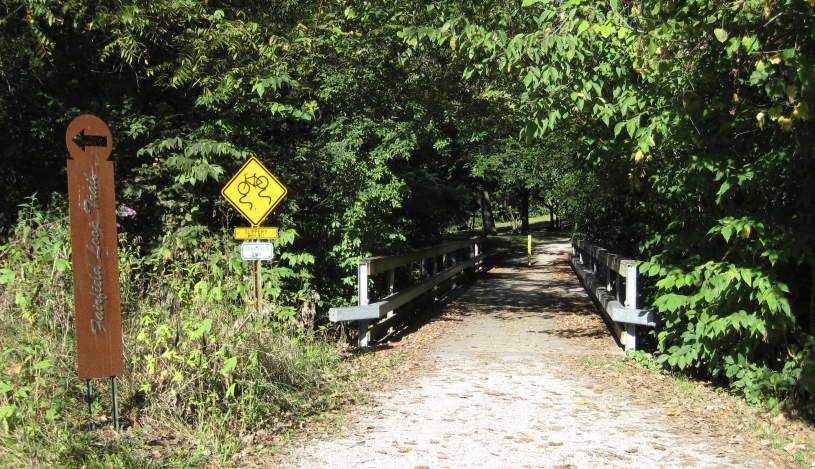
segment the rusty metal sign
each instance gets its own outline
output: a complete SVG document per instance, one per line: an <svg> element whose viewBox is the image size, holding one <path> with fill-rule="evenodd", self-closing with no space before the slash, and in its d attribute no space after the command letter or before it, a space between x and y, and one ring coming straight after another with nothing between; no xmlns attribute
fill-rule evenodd
<svg viewBox="0 0 815 469"><path fill-rule="evenodd" d="M121 376L123 369L121 313L119 280L113 161L108 160L112 150L112 138L110 130L102 120L92 115L79 115L69 124L66 134L66 143L70 157L67 164L70 223L71 227L76 339L78 374L81 379Z"/></svg>

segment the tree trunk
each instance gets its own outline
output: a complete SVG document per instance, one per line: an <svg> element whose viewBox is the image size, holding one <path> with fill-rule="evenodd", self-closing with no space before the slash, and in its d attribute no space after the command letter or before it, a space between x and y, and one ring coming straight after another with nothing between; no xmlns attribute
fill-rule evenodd
<svg viewBox="0 0 815 469"><path fill-rule="evenodd" d="M524 233L529 233L530 229L529 224L529 192L524 190L520 195L521 199L520 204L521 232Z"/></svg>
<svg viewBox="0 0 815 469"><path fill-rule="evenodd" d="M550 229L554 230L555 228L555 215L554 210L552 205L548 205L547 208L549 209L550 219Z"/></svg>
<svg viewBox="0 0 815 469"><path fill-rule="evenodd" d="M815 258L810 249L810 254L807 256L810 269L810 287L809 310L809 334L815 336Z"/></svg>
<svg viewBox="0 0 815 469"><path fill-rule="evenodd" d="M492 212L492 208L488 192L482 189L479 193L479 202L481 206L483 231L486 233L495 233L495 224Z"/></svg>
<svg viewBox="0 0 815 469"><path fill-rule="evenodd" d="M811 265L811 286L809 306L809 327L810 335L815 336L815 266Z"/></svg>

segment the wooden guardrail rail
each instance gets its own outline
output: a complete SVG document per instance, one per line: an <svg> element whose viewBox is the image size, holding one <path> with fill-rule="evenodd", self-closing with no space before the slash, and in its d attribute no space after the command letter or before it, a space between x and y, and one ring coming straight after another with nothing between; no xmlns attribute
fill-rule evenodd
<svg viewBox="0 0 815 469"><path fill-rule="evenodd" d="M656 315L653 311L638 308L638 272L637 261L628 259L581 240L573 240L570 263L587 291L610 321L613 328L626 350L636 350L636 326L652 327L656 326Z"/></svg>
<svg viewBox="0 0 815 469"><path fill-rule="evenodd" d="M358 347L367 347L372 339L377 333L389 328L398 320L396 310L432 290L438 290L439 286L459 275L466 269L477 271L483 270L486 256L483 251L485 238L474 238L466 240L455 241L400 255L372 257L361 260L358 265L358 306L346 307L337 307L329 309L329 319L333 322L356 322L359 332ZM418 263L423 281L400 291L396 291L396 270L403 268L413 268ZM386 297L372 303L369 295L372 276L387 274L387 282Z"/></svg>

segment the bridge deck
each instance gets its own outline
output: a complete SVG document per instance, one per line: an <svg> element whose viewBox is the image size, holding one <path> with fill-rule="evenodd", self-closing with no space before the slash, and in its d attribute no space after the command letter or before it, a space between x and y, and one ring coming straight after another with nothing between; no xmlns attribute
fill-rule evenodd
<svg viewBox="0 0 815 469"><path fill-rule="evenodd" d="M535 266L527 267L523 256L491 270L449 304L441 318L445 331L426 354L416 377L394 391L382 394L338 436L312 441L292 450L285 464L289 467L588 467L767 467L774 464L762 453L743 446L733 453L733 435L720 428L714 431L699 423L706 409L675 409L678 404L668 398L657 401L660 373L652 373L644 389L607 379L602 373L608 368L625 367L622 354L567 264L568 240L559 239L536 246Z"/></svg>

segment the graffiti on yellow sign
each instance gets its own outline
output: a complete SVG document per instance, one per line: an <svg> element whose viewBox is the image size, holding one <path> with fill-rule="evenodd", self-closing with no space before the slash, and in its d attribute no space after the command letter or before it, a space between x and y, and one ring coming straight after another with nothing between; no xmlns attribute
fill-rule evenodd
<svg viewBox="0 0 815 469"><path fill-rule="evenodd" d="M221 194L254 226L258 226L280 202L287 195L287 190L256 157L251 157L229 181L223 188Z"/></svg>

